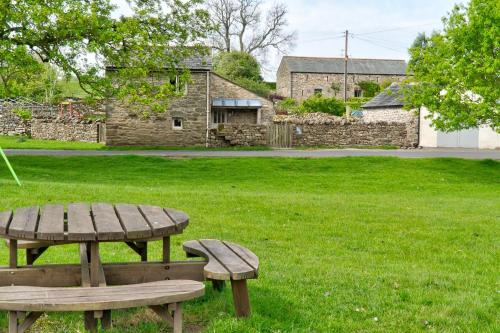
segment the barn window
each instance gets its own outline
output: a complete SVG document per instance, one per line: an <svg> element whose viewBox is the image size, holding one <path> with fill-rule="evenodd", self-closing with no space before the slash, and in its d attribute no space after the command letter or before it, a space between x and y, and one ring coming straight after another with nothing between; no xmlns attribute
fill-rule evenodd
<svg viewBox="0 0 500 333"><path fill-rule="evenodd" d="M358 88L357 87L354 91L354 97L362 97L362 90Z"/></svg>
<svg viewBox="0 0 500 333"><path fill-rule="evenodd" d="M179 130L183 129L183 125L182 118L176 117L172 119L172 126L174 130Z"/></svg>
<svg viewBox="0 0 500 333"><path fill-rule="evenodd" d="M314 88L314 94L317 95L322 95L323 91L324 90L320 88L316 88L315 90Z"/></svg>
<svg viewBox="0 0 500 333"><path fill-rule="evenodd" d="M222 124L227 122L227 111L225 110L215 110L213 113L213 123L216 124Z"/></svg>

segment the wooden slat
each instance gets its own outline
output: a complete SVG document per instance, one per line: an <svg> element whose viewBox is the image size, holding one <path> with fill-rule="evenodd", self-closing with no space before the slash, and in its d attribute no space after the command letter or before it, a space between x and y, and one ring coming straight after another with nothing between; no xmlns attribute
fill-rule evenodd
<svg viewBox="0 0 500 333"><path fill-rule="evenodd" d="M152 231L149 225L143 217L139 210L135 205L125 204L119 204L115 206L116 211L124 230L125 230L127 239L134 239L147 238L152 236Z"/></svg>
<svg viewBox="0 0 500 333"><path fill-rule="evenodd" d="M181 231L186 228L189 222L189 216L184 213L184 212L169 208L165 208L164 210L176 225L179 232L183 232Z"/></svg>
<svg viewBox="0 0 500 333"><path fill-rule="evenodd" d="M256 273L257 273L259 266L259 259L254 253L238 244L233 243L225 241L222 242L227 246L241 258L254 269Z"/></svg>
<svg viewBox="0 0 500 333"><path fill-rule="evenodd" d="M37 238L43 240L64 240L64 205L47 205L42 208L39 224L37 231Z"/></svg>
<svg viewBox="0 0 500 333"><path fill-rule="evenodd" d="M96 236L90 213L90 207L86 204L78 203L76 204L70 204L68 207L68 240L83 241L90 241L95 240Z"/></svg>
<svg viewBox="0 0 500 333"><path fill-rule="evenodd" d="M209 261L204 268L204 274L205 278L209 279L220 280L230 280L231 276L230 272L198 241L194 240L192 241L188 241L183 244L183 248L186 252L200 256L205 258Z"/></svg>
<svg viewBox="0 0 500 333"><path fill-rule="evenodd" d="M141 212L146 220L152 228L153 236L161 236L165 235L170 234L176 230L176 224L165 212L161 207L152 206L144 205L139 205L138 207Z"/></svg>
<svg viewBox="0 0 500 333"><path fill-rule="evenodd" d="M97 233L97 240L117 240L124 239L125 233L119 221L113 206L109 204L101 203L92 204L92 212Z"/></svg>
<svg viewBox="0 0 500 333"><path fill-rule="evenodd" d="M246 279L249 278L253 278L255 275L254 269L245 262L238 256L233 252L224 244L218 240L214 240L208 239L206 240L200 240L200 242L211 254L214 257L231 273L231 279L236 280Z"/></svg>
<svg viewBox="0 0 500 333"><path fill-rule="evenodd" d="M18 311L95 311L174 303L185 301L204 295L204 283L187 280L172 280L170 281L162 281L132 285L111 287L77 288L50 288L14 286L0 288L0 309Z"/></svg>
<svg viewBox="0 0 500 333"><path fill-rule="evenodd" d="M6 234L8 229L8 227L12 218L12 211L8 211L6 212L1 212L0 215L0 234Z"/></svg>
<svg viewBox="0 0 500 333"><path fill-rule="evenodd" d="M204 261L183 261L181 262L172 262L165 264L159 262L116 264L103 264L103 268L106 278L107 285L125 285L164 280L185 279L200 281L204 281L203 268L207 263ZM0 268L0 286L20 285L50 287L77 287L82 286L82 272L80 264L66 264L62 265L43 265L18 267L17 269L13 269L5 267Z"/></svg>
<svg viewBox="0 0 500 333"><path fill-rule="evenodd" d="M38 220L39 209L38 205L33 207L29 207L21 208L17 209L11 222L8 231L8 235L19 238L23 238L34 239Z"/></svg>

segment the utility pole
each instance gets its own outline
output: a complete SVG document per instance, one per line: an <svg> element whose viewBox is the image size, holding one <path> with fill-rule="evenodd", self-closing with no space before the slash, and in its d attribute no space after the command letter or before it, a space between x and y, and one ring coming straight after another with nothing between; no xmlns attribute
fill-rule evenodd
<svg viewBox="0 0 500 333"><path fill-rule="evenodd" d="M348 101L347 100L347 80L348 60L348 44L349 32L347 29L345 32L345 54L344 73L344 102Z"/></svg>

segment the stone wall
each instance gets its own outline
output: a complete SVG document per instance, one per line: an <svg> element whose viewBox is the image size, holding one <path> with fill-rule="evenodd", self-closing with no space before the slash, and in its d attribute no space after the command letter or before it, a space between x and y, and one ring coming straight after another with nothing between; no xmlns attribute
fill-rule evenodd
<svg viewBox="0 0 500 333"><path fill-rule="evenodd" d="M267 125L232 124L221 124L216 128L210 130L210 147L217 147L240 146L263 146L268 144L267 133L268 129Z"/></svg>
<svg viewBox="0 0 500 333"><path fill-rule="evenodd" d="M276 79L276 93L281 96L286 97L291 97L290 84L291 86L291 74L289 71L285 61L282 61L278 69Z"/></svg>
<svg viewBox="0 0 500 333"><path fill-rule="evenodd" d="M99 123L93 121L63 118L55 119L38 119L34 118L31 123L31 134L32 138L37 139L68 141L97 142L99 141Z"/></svg>
<svg viewBox="0 0 500 333"><path fill-rule="evenodd" d="M107 110L106 133L106 144L112 146L128 145L179 146L198 146L205 145L206 140L207 116L207 72L191 72L191 81L186 88L186 92L184 96L171 99L165 112L145 119L141 118L126 105L115 102L109 104ZM173 127L174 119L181 119L183 128L179 129Z"/></svg>
<svg viewBox="0 0 500 333"><path fill-rule="evenodd" d="M8 110L0 110L0 135L6 135L10 136L17 135L27 135L27 136L31 135L31 124L30 120L24 120L16 114Z"/></svg>
<svg viewBox="0 0 500 333"><path fill-rule="evenodd" d="M322 95L326 97L332 97L343 98L343 86L344 78L343 74L313 73L292 73L291 84L292 89L291 94L286 96L299 100L306 99L315 94L315 89L322 89ZM393 75L369 75L349 74L348 76L347 85L348 97L353 97L358 82L365 81L373 81L379 83L379 84L387 80L393 82L402 82L407 76ZM340 87L340 90L336 91L332 88L332 83Z"/></svg>
<svg viewBox="0 0 500 333"><path fill-rule="evenodd" d="M376 122L392 122L407 123L412 121L418 117L415 113L416 112L405 110L399 107L386 107L384 108L377 108L363 109L363 115L362 120L367 123Z"/></svg>
<svg viewBox="0 0 500 333"><path fill-rule="evenodd" d="M409 123L387 122L366 123L361 120L353 119L348 119L321 114L309 114L305 116L275 116L274 123L289 123L292 127L293 133L292 140L293 146L329 146L333 147L340 146L376 146L391 145L401 147L414 147L418 146L418 122L415 118Z"/></svg>

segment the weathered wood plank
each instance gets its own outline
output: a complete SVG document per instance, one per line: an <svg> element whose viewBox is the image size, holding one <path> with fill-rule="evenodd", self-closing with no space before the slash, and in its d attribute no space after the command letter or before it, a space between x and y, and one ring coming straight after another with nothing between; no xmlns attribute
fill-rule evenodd
<svg viewBox="0 0 500 333"><path fill-rule="evenodd" d="M64 229L64 205L47 205L42 208L42 211L40 215L40 219L37 231L37 239L46 240L65 240Z"/></svg>
<svg viewBox="0 0 500 333"><path fill-rule="evenodd" d="M96 236L90 212L90 207L86 204L78 203L68 205L68 240L79 241L91 241L95 240Z"/></svg>
<svg viewBox="0 0 500 333"><path fill-rule="evenodd" d="M115 206L118 217L126 233L127 239L134 239L147 238L152 236L152 232L151 228L138 209L137 206L128 204L119 204Z"/></svg>
<svg viewBox="0 0 500 333"><path fill-rule="evenodd" d="M1 212L0 215L0 234L7 234L8 227L11 221L13 213L11 212L13 211L9 211L5 212Z"/></svg>
<svg viewBox="0 0 500 333"><path fill-rule="evenodd" d="M170 234L176 230L176 224L165 212L161 207L144 205L139 205L138 207L141 212L146 220L152 228L153 236L161 236L165 235Z"/></svg>
<svg viewBox="0 0 500 333"><path fill-rule="evenodd" d="M171 262L167 264L159 262L116 264L103 264L103 268L106 278L107 285L125 285L164 280L185 279L199 281L204 281L203 267L206 265L206 261L182 261L180 262ZM82 286L82 272L80 264L72 264L70 265L50 265L24 266L13 269L5 267L0 269L0 286L21 285L48 287L77 287Z"/></svg>
<svg viewBox="0 0 500 333"><path fill-rule="evenodd" d="M231 273L231 279L235 280L239 280L244 279L253 278L255 275L254 269L245 262L225 245L221 241L217 240L205 239L207 240L200 240L200 242L211 254L214 257Z"/></svg>
<svg viewBox="0 0 500 333"><path fill-rule="evenodd" d="M39 206L35 206L31 207L20 208L16 210L8 229L8 235L15 237L22 238L34 239L38 220L39 216Z"/></svg>
<svg viewBox="0 0 500 333"><path fill-rule="evenodd" d="M175 303L192 299L204 295L204 283L187 280L169 280L124 286L83 288L63 288L19 287L0 287L0 309L16 311L96 311Z"/></svg>
<svg viewBox="0 0 500 333"><path fill-rule="evenodd" d="M125 233L119 221L113 206L110 204L100 203L92 204L92 212L97 233L97 239L101 241L102 240L117 240L124 239Z"/></svg>
<svg viewBox="0 0 500 333"><path fill-rule="evenodd" d="M165 208L164 210L171 219L176 225L177 231L181 232L188 226L189 222L189 216L185 214L186 213L173 209L169 208Z"/></svg>
<svg viewBox="0 0 500 333"><path fill-rule="evenodd" d="M231 280L231 273L202 245L199 241L194 240L192 241L188 241L183 244L183 248L186 252L198 255L198 256L206 258L208 262L204 268L204 274L205 278L209 279L220 280Z"/></svg>
<svg viewBox="0 0 500 333"><path fill-rule="evenodd" d="M222 242L254 269L256 273L258 272L259 264L259 260L257 256L252 252L246 248L242 247L241 245L225 241Z"/></svg>

